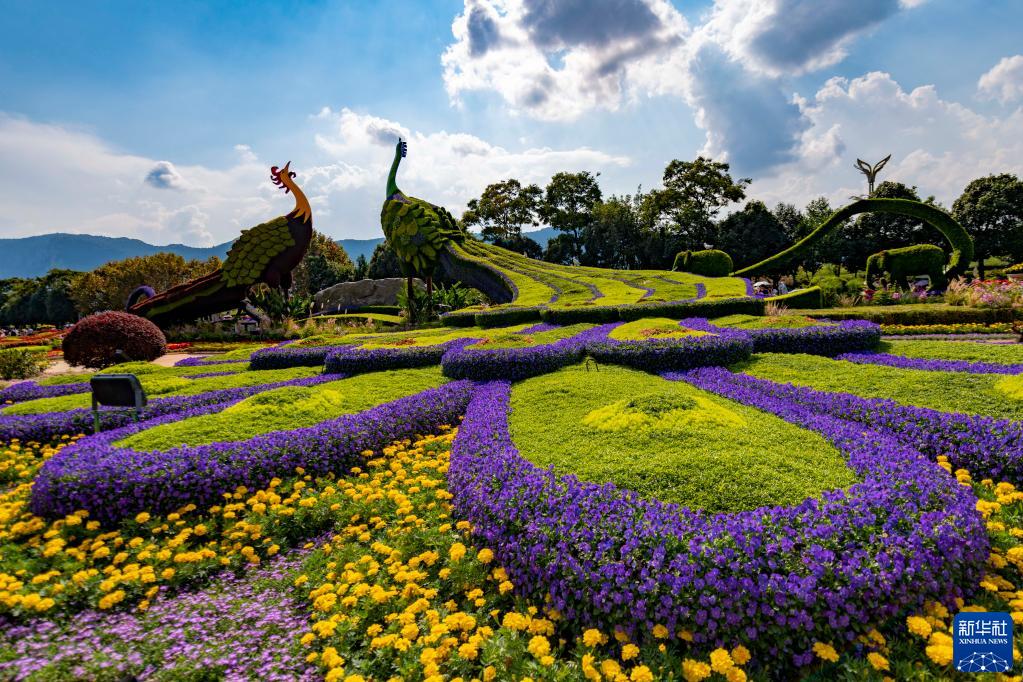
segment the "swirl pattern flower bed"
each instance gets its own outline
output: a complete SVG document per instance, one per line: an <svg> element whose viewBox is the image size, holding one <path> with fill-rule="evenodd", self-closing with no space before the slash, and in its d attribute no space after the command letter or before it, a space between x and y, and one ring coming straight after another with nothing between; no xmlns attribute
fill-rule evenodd
<svg viewBox="0 0 1023 682"><path fill-rule="evenodd" d="M955 467L966 468L979 477L1008 481L1018 485L1023 483L1023 421L945 412L932 409L902 405L891 400L865 398L845 393L832 393L733 373L721 368L705 368L684 374L665 375L669 378L684 379L701 388L744 402L754 396L794 405L826 418L835 417L856 422L885 433L932 457L947 456Z"/></svg>
<svg viewBox="0 0 1023 682"><path fill-rule="evenodd" d="M444 375L456 379L488 380L497 379L519 380L546 373L579 361L592 343L606 339L609 332L616 324L607 324L588 329L568 338L561 339L553 343L519 348L476 348L469 346L454 348L445 353L441 361Z"/></svg>
<svg viewBox="0 0 1023 682"><path fill-rule="evenodd" d="M711 334L665 339L653 338L641 341L617 341L610 339L587 343L586 352L599 362L620 364L651 372L675 371L710 365L726 365L749 358L753 350L753 342L745 331L722 329L715 329Z"/></svg>
<svg viewBox="0 0 1023 682"><path fill-rule="evenodd" d="M177 448L163 452L139 452L111 445L145 426L135 424L82 439L43 464L32 492L32 511L38 515L53 517L84 509L101 522L113 522L143 512L168 512L187 504L213 504L222 494L239 486L261 487L277 476L287 475L300 467L314 475L329 472L345 472L358 462L363 451L382 448L394 441L437 430L441 425L453 423L465 408L473 386L467 382L455 382L352 415L347 415L310 427L261 435L246 441ZM184 418L195 414L194 410L171 418Z"/></svg>
<svg viewBox="0 0 1023 682"><path fill-rule="evenodd" d="M886 353L844 353L837 356L836 359L862 364L880 365L908 369L949 372L962 372L978 374L1001 374L1014 375L1023 373L1023 364L1005 364L985 362L973 362L962 360L949 360L908 357Z"/></svg>
<svg viewBox="0 0 1023 682"><path fill-rule="evenodd" d="M457 512L471 522L478 538L492 548L521 591L540 598L550 593L552 605L568 618L600 626L621 626L634 633L647 632L653 622L691 630L695 642L707 647L723 640L741 640L784 664L802 665L813 659L813 642L853 638L849 623L882 621L930 599L948 604L979 579L990 548L972 494L913 449L886 435L767 396L750 395L753 405L821 433L843 452L863 482L798 505L714 516L639 497L610 485L588 484L540 470L519 456L506 431L510 384L497 382L483 386L471 400L453 449L449 481Z"/></svg>
<svg viewBox="0 0 1023 682"><path fill-rule="evenodd" d="M865 320L847 320L834 324L823 324L811 326L786 328L756 328L743 330L752 340L754 353L801 353L830 356L857 351L873 350L880 343L881 333L879 325ZM722 329L704 319L690 318L680 322L683 326L704 331L717 332Z"/></svg>
<svg viewBox="0 0 1023 682"><path fill-rule="evenodd" d="M444 354L451 349L461 348L475 339L457 339L441 344L422 346L414 346L379 348L362 348L355 346L345 346L333 348L327 355L324 364L326 373L335 373L352 374L403 368L424 367L439 364Z"/></svg>

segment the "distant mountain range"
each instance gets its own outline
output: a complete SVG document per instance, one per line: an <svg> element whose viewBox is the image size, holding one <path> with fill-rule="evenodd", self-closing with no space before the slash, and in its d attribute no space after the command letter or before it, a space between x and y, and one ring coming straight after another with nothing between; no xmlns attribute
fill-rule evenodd
<svg viewBox="0 0 1023 682"><path fill-rule="evenodd" d="M24 278L41 276L52 269L65 269L83 271L91 270L109 261L164 252L176 253L187 259L206 259L215 255L223 259L232 242L209 247L195 247L179 244L156 246L133 238L117 238L84 234L52 233L29 237L0 239L0 279L16 277ZM369 260L374 249L383 239L342 239L338 241L353 261L363 254ZM557 232L550 227L526 233L543 247Z"/></svg>

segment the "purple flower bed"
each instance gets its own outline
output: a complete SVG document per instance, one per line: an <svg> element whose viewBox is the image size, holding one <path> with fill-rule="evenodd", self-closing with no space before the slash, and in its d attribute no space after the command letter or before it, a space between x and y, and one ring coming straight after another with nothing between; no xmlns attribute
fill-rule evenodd
<svg viewBox="0 0 1023 682"><path fill-rule="evenodd" d="M206 589L172 595L164 586L147 613L91 610L77 614L67 622L36 619L23 624L0 618L0 639L15 657L0 663L0 678L7 680L50 679L78 679L145 680L159 675L161 679L275 680L282 681L322 679L315 664L307 663L296 634L308 627L308 615L303 605L291 598L281 582L298 573L306 553L296 550L285 556L274 557L264 566L250 569L240 576L225 573Z"/></svg>
<svg viewBox="0 0 1023 682"><path fill-rule="evenodd" d="M846 393L825 392L733 373L721 368L705 368L680 375L664 375L671 379L683 379L701 388L745 402L748 396L756 394L798 406L824 418L835 417L859 423L896 438L929 457L947 454L953 466L965 468L978 479L987 478L1023 485L1023 422L982 416L943 412L931 409L903 405L890 400L864 398Z"/></svg>
<svg viewBox="0 0 1023 682"><path fill-rule="evenodd" d="M1023 373L1023 363L1007 364L953 360L914 358L885 353L845 353L840 355L836 359L862 364L880 365L908 369L930 370L930 371L1002 374L1014 375Z"/></svg>
<svg viewBox="0 0 1023 682"><path fill-rule="evenodd" d="M423 367L439 364L443 355L449 350L477 341L477 339L466 338L453 340L445 343L428 346L411 346L367 349L353 346L337 347L326 356L324 372L330 374L335 373L354 374L393 369Z"/></svg>
<svg viewBox="0 0 1023 682"><path fill-rule="evenodd" d="M19 415L0 415L0 440L20 439L47 442L62 435L88 434L93 432L94 424L91 408L77 408L66 411ZM179 413L185 410L212 405L224 405L264 391L285 386L306 386L324 382L337 380L338 376L316 376L243 387L214 390L198 394L158 398L150 401L143 411L141 419L151 425L154 418ZM134 422L134 412L121 409L100 409L101 428L105 430L120 427Z"/></svg>
<svg viewBox="0 0 1023 682"><path fill-rule="evenodd" d="M753 353L801 353L828 356L876 348L881 338L880 326L872 322L861 320L847 320L840 323L798 328L756 329L746 329L740 330L750 336L753 342ZM701 318L692 318L681 321L680 325L693 329L717 333L722 329Z"/></svg>
<svg viewBox="0 0 1023 682"><path fill-rule="evenodd" d="M608 332L619 323L598 326L583 331L572 337L561 339L553 343L520 348L475 349L471 346L455 347L446 352L441 359L442 369L445 376L456 379L490 380L497 379L518 380L547 373L581 360L586 349L591 342L606 339Z"/></svg>
<svg viewBox="0 0 1023 682"><path fill-rule="evenodd" d="M244 441L180 447L161 452L143 452L116 447L112 444L133 433L158 424L199 414L204 408L96 434L67 447L43 464L35 479L30 506L34 514L56 518L80 509L88 510L91 518L109 524L143 511L166 514L190 502L200 506L215 504L224 492L243 485L255 490L266 486L272 478L287 476L302 466L311 476L344 472L362 460L363 450L380 450L394 441L436 431L443 424L455 424L468 402L473 388L471 382L456 382L383 404L356 414L342 416L311 427L263 434ZM337 380L335 375L312 378L320 380Z"/></svg>
<svg viewBox="0 0 1023 682"><path fill-rule="evenodd" d="M34 381L24 381L0 390L0 403L8 402L15 403L36 399L56 397L89 392L91 389L88 381L53 385L41 385Z"/></svg>
<svg viewBox="0 0 1023 682"><path fill-rule="evenodd" d="M718 328L712 335L630 341L618 341L609 338L587 344L586 352L598 361L624 365L651 372L675 371L710 365L725 365L748 359L752 353L753 345L748 334L743 331Z"/></svg>
<svg viewBox="0 0 1023 682"><path fill-rule="evenodd" d="M525 335L534 334L552 331L561 327L561 325L545 323L538 323L536 324L521 330L515 333Z"/></svg>
<svg viewBox="0 0 1023 682"><path fill-rule="evenodd" d="M259 370L282 369L304 366L314 367L323 365L328 354L333 351L348 347L342 345L307 347L302 347L290 346L274 346L257 350L250 355L250 370Z"/></svg>
<svg viewBox="0 0 1023 682"><path fill-rule="evenodd" d="M796 505L714 515L640 497L609 484L597 485L537 468L519 455L508 434L509 383L496 382L480 387L470 403L453 446L449 482L457 515L469 521L482 544L493 549L520 593L550 601L566 618L606 630L618 625L634 633L648 633L654 624L689 629L701 649L742 641L765 667L778 671L812 662L814 641L851 642L870 627L933 600L948 605L982 577L990 545L972 493L914 449L882 433L752 391L744 401L823 435L845 454L848 464L863 480L845 490L830 491Z"/></svg>

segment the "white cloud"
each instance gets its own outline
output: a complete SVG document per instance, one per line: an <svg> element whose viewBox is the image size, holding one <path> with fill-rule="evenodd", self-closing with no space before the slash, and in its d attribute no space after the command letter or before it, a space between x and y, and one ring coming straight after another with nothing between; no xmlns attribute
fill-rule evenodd
<svg viewBox="0 0 1023 682"><path fill-rule="evenodd" d="M316 144L333 162L310 169L307 193L317 193L330 197L330 204L343 208L344 220L353 228L366 224L378 230L380 206L384 198L387 173L393 159L394 146L399 136L408 141L409 151L399 170L398 184L406 193L444 206L457 216L463 211L468 200L479 195L487 184L514 177L524 182L546 183L555 172L567 170L589 170L597 172L609 166L627 166L631 161L626 157L612 155L585 147L559 150L543 147L510 150L465 133L427 132L410 129L396 122L346 109L335 112L328 109L321 112L315 119L321 130L315 137ZM338 226L332 234L351 233L350 227Z"/></svg>
<svg viewBox="0 0 1023 682"><path fill-rule="evenodd" d="M236 146L224 169L172 163L119 152L91 133L0 114L0 167L18 169L17 182L0 183L0 233L7 238L59 231L133 237L157 244L215 245L236 238L240 230L289 210L292 199L269 183L269 163L243 144ZM410 149L399 178L405 192L445 206L458 216L469 199L479 195L486 184L511 177L544 184L553 173L564 170L597 170L629 164L629 159L586 148L557 150L537 147L510 150L465 133L417 131L385 119L344 109L335 113L328 109L311 118L305 161L293 157L298 183L311 201L316 228L335 237L371 238L380 235L379 212L397 135L409 140Z"/></svg>
<svg viewBox="0 0 1023 682"><path fill-rule="evenodd" d="M921 4L922 0L911 3L897 0L861 0L851 3L846 0L717 0L710 18L702 28L709 38L723 46L729 54L751 69L774 76L804 73L835 64L846 56L849 45L856 37L897 13L904 7Z"/></svg>
<svg viewBox="0 0 1023 682"><path fill-rule="evenodd" d="M1006 103L1016 100L1023 99L1023 54L1001 59L992 69L982 75L978 82L978 90L981 96Z"/></svg>
<svg viewBox="0 0 1023 682"><path fill-rule="evenodd" d="M540 119L572 121L587 111L600 108L616 110L626 94L634 74L668 59L690 30L683 16L665 0L466 0L463 12L456 17L451 28L456 41L448 47L442 58L445 85L450 96L457 102L461 93L479 90L495 90L514 110Z"/></svg>
<svg viewBox="0 0 1023 682"><path fill-rule="evenodd" d="M857 157L873 163L890 153L894 156L879 177L918 186L921 196L933 195L948 207L971 179L1004 171L1023 175L1023 108L1002 117L982 115L958 103L941 99L935 87L929 84L906 92L888 73L872 72L855 79L831 78L810 100L798 102L810 126L801 136L796 159L754 182L750 193L769 202L784 201L801 204L816 196L825 195L836 205L847 203L850 196L865 192L865 179L852 167Z"/></svg>
<svg viewBox="0 0 1023 682"><path fill-rule="evenodd" d="M286 209L290 200L277 192L269 182L268 167L244 148L226 169L174 164L118 151L97 137L87 132L0 114L0 166L18 169L18 181L0 184L0 231L5 236L23 236L57 231L134 237L158 244L183 241L195 245L209 245L233 239L240 230Z"/></svg>

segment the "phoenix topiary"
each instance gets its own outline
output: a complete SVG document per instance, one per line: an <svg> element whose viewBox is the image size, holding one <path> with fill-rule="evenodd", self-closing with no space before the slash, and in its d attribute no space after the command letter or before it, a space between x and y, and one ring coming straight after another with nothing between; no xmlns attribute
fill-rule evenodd
<svg viewBox="0 0 1023 682"><path fill-rule="evenodd" d="M932 289L944 289L945 279L943 271L945 260L945 253L940 247L925 244L901 248L891 249L872 254L867 260L865 278L868 285L881 273L886 272L890 275L892 284L904 289L908 278L926 273L930 278Z"/></svg>
<svg viewBox="0 0 1023 682"><path fill-rule="evenodd" d="M421 276L426 280L428 294L432 294L432 276L444 247L450 240L462 235L452 215L444 208L414 197L407 196L396 186L396 175L401 159L407 155L407 143L399 138L387 182L387 195L381 211L381 225L388 242L398 257L400 265L409 279L409 295L411 299L413 276Z"/></svg>
<svg viewBox="0 0 1023 682"><path fill-rule="evenodd" d="M110 366L123 359L118 357L118 350L132 360L153 360L166 353L166 340L162 331L152 321L126 312L109 311L88 316L77 323L63 340L64 359L71 365L98 368Z"/></svg>
<svg viewBox="0 0 1023 682"><path fill-rule="evenodd" d="M727 277L733 269L733 262L730 256L725 251L714 249L694 251L687 250L679 253L674 262L674 270L696 274L709 277Z"/></svg>

